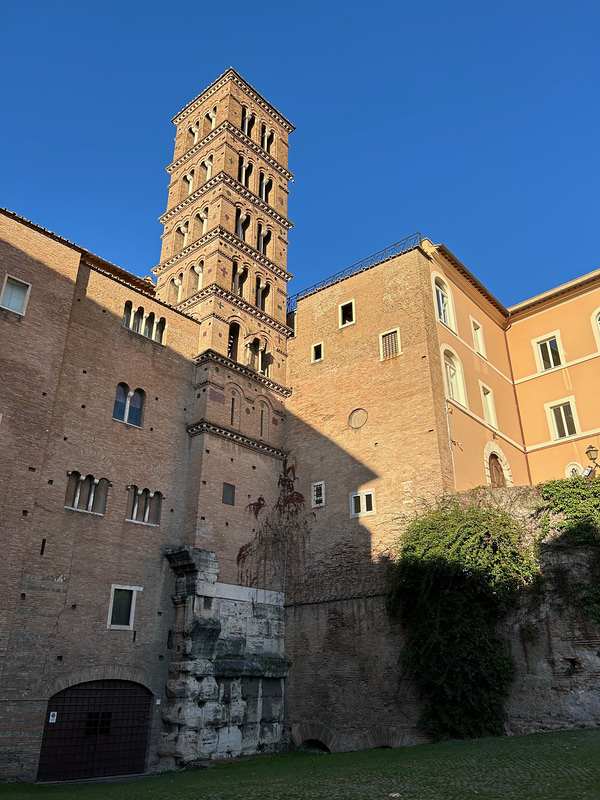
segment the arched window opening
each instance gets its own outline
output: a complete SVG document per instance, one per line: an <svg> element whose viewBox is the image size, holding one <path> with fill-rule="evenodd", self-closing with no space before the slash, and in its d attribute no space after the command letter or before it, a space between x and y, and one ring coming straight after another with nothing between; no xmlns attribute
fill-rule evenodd
<svg viewBox="0 0 600 800"><path fill-rule="evenodd" d="M204 262L200 261L198 264L190 268L190 278L189 282L191 291L196 292L201 290L203 281L203 276Z"/></svg>
<svg viewBox="0 0 600 800"><path fill-rule="evenodd" d="M176 305L178 301L179 291L179 278L174 277L169 281L168 290L168 303L171 305Z"/></svg>
<svg viewBox="0 0 600 800"><path fill-rule="evenodd" d="M161 317L156 326L153 338L157 343L162 344L164 339L166 324L165 318Z"/></svg>
<svg viewBox="0 0 600 800"><path fill-rule="evenodd" d="M242 105L241 116L241 129L243 133L247 134L248 120L248 111L246 107Z"/></svg>
<svg viewBox="0 0 600 800"><path fill-rule="evenodd" d="M126 301L124 308L123 318L122 323L123 327L129 328L131 327L132 311L132 301Z"/></svg>
<svg viewBox="0 0 600 800"><path fill-rule="evenodd" d="M235 361L238 361L238 353L240 333L240 328L239 324L234 322L230 324L229 328L228 345L228 357Z"/></svg>
<svg viewBox="0 0 600 800"><path fill-rule="evenodd" d="M272 146L274 141L274 133L271 129L268 133L264 147L267 153L271 153Z"/></svg>
<svg viewBox="0 0 600 800"><path fill-rule="evenodd" d="M180 272L175 282L177 287L177 303L181 302L183 293L183 284L184 274Z"/></svg>
<svg viewBox="0 0 600 800"><path fill-rule="evenodd" d="M268 351L266 347L260 351L260 364L259 371L267 377L269 377L271 364L273 363L273 357Z"/></svg>
<svg viewBox="0 0 600 800"><path fill-rule="evenodd" d="M142 523L150 525L160 525L160 514L163 495L159 492L151 492L148 488L140 489L134 485L127 486L128 496L126 514L126 519L130 521Z"/></svg>
<svg viewBox="0 0 600 800"><path fill-rule="evenodd" d="M262 200L269 203L270 199L270 195L273 184L271 179L262 172L260 172L259 183L259 195Z"/></svg>
<svg viewBox="0 0 600 800"><path fill-rule="evenodd" d="M214 130L216 123L216 106L212 110L206 113L203 122L203 135L205 136L213 130Z"/></svg>
<svg viewBox="0 0 600 800"><path fill-rule="evenodd" d="M207 232L209 210L208 206L207 206L195 215L194 222L194 238L195 240L199 238Z"/></svg>
<svg viewBox="0 0 600 800"><path fill-rule="evenodd" d="M144 316L144 307L138 307L133 315L131 328L134 332L138 333L142 333L142 329Z"/></svg>
<svg viewBox="0 0 600 800"><path fill-rule="evenodd" d="M155 317L154 313L150 313L146 318L145 322L144 327L143 335L149 338L153 338L154 329L155 323Z"/></svg>
<svg viewBox="0 0 600 800"><path fill-rule="evenodd" d="M259 435L261 439L268 441L269 437L269 425L270 411L268 406L265 402L260 402L259 407Z"/></svg>
<svg viewBox="0 0 600 800"><path fill-rule="evenodd" d="M83 476L78 472L75 471L67 473L69 477L65 500L65 507L96 514L105 514L108 489L111 484L106 478L97 479L92 475Z"/></svg>
<svg viewBox="0 0 600 800"><path fill-rule="evenodd" d="M200 178L201 184L207 182L212 177L213 163L213 155L209 155L199 166L201 170Z"/></svg>
<svg viewBox="0 0 600 800"><path fill-rule="evenodd" d="M498 454L492 453L489 458L489 464L490 480L492 488L506 488L506 478Z"/></svg>
<svg viewBox="0 0 600 800"><path fill-rule="evenodd" d="M235 426L236 422L238 407L237 409L238 403L238 397L236 392L232 391L231 403L230 410L230 425Z"/></svg>
<svg viewBox="0 0 600 800"><path fill-rule="evenodd" d="M466 406L466 401L462 371L460 363L456 357L449 351L444 351L444 365L448 397L461 404Z"/></svg>
<svg viewBox="0 0 600 800"><path fill-rule="evenodd" d="M453 327L453 318L451 300L449 291L445 283L440 278L436 278L435 281L436 306L438 319L443 323L449 327Z"/></svg>
<svg viewBox="0 0 600 800"><path fill-rule="evenodd" d="M145 399L145 392L139 388L134 391L130 390L127 384L123 383L119 383L117 387L113 412L113 419L127 423L138 427L142 427L142 422Z"/></svg>
<svg viewBox="0 0 600 800"><path fill-rule="evenodd" d="M187 149L189 149L195 145L198 141L199 133L199 125L196 123L189 127L187 133L187 139L186 143L187 145Z"/></svg>
<svg viewBox="0 0 600 800"><path fill-rule="evenodd" d="M261 147L266 150L267 135L268 133L266 124L262 123L261 126Z"/></svg>
<svg viewBox="0 0 600 800"><path fill-rule="evenodd" d="M263 311L267 311L267 299L269 296L271 287L270 283L267 283L261 288L260 293L259 301L257 304L258 308Z"/></svg>
<svg viewBox="0 0 600 800"><path fill-rule="evenodd" d="M238 237L244 241L245 241L247 232L250 225L251 219L249 215L241 211L241 209L236 209L236 228L235 232Z"/></svg>
<svg viewBox="0 0 600 800"><path fill-rule="evenodd" d="M232 290L234 294L243 298L244 296L244 288L248 274L248 270L240 265L237 261L234 261L232 267Z"/></svg>
<svg viewBox="0 0 600 800"><path fill-rule="evenodd" d="M176 228L175 233L174 254L181 252L188 244L189 227L189 223L186 222Z"/></svg>
<svg viewBox="0 0 600 800"><path fill-rule="evenodd" d="M261 276L257 276L255 284L255 296L254 301L257 308L264 311L263 293L267 286L267 284Z"/></svg>
<svg viewBox="0 0 600 800"><path fill-rule="evenodd" d="M248 366L256 370L259 364L260 352L260 341L257 337L250 343L249 350L249 362Z"/></svg>
<svg viewBox="0 0 600 800"><path fill-rule="evenodd" d="M194 171L193 168L190 172L183 176L181 184L180 201L184 200L191 195L194 190Z"/></svg>
<svg viewBox="0 0 600 800"><path fill-rule="evenodd" d="M266 255L268 245L271 239L271 232L260 223L258 224L257 239L257 249L259 253Z"/></svg>

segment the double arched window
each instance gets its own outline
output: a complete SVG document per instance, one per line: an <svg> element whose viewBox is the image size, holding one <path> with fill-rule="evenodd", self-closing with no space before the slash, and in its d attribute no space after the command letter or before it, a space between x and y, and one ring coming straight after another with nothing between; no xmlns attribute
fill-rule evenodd
<svg viewBox="0 0 600 800"><path fill-rule="evenodd" d="M142 427L143 416L145 401L145 392L139 388L132 391L126 383L119 383L117 387L113 412L113 419L127 423L138 427Z"/></svg>

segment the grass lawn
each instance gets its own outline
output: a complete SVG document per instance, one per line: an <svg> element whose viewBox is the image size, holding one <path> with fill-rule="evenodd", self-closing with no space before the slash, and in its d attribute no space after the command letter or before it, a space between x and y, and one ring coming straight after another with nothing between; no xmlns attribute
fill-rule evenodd
<svg viewBox="0 0 600 800"><path fill-rule="evenodd" d="M407 800L496 800L540 798L547 800L600 800L600 729L423 745L411 748L390 749L326 755L301 753L257 757L250 760L219 764L214 770L171 772L149 777L119 781L39 786L28 784L0 785L0 797L12 800L382 800L389 797Z"/></svg>

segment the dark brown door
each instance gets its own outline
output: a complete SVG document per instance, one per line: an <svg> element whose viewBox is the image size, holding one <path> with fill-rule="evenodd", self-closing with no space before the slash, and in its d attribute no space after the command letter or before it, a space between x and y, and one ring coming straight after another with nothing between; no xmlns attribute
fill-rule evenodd
<svg viewBox="0 0 600 800"><path fill-rule="evenodd" d="M108 680L77 684L58 693L49 699L41 750L37 781L56 781L144 772L151 706L151 693L144 687L130 681Z"/></svg>
<svg viewBox="0 0 600 800"><path fill-rule="evenodd" d="M489 459L489 464L491 484L492 488L502 488L506 487L506 481L503 469L497 455L492 453Z"/></svg>

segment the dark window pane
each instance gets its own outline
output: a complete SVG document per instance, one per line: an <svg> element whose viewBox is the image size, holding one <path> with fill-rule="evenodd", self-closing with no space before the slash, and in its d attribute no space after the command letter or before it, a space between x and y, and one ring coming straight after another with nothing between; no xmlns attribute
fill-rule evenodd
<svg viewBox="0 0 600 800"><path fill-rule="evenodd" d="M114 589L113 602L111 621L111 625L129 626L130 622L131 609L133 596L133 590L125 589Z"/></svg>
<svg viewBox="0 0 600 800"><path fill-rule="evenodd" d="M113 414L113 418L119 420L124 421L125 414L126 400L126 391L124 385L120 384L117 387L114 407Z"/></svg>
<svg viewBox="0 0 600 800"><path fill-rule="evenodd" d="M235 485L223 483L223 487L222 502L229 505L235 505Z"/></svg>
<svg viewBox="0 0 600 800"><path fill-rule="evenodd" d="M143 407L143 394L140 390L136 390L132 396L130 402L128 417L127 422L141 428Z"/></svg>

